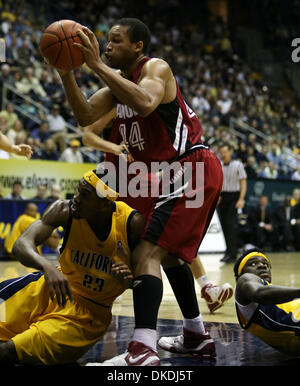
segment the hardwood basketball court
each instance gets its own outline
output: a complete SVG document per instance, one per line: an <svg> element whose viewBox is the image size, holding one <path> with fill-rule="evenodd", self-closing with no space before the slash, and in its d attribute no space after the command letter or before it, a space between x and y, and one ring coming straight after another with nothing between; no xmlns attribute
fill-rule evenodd
<svg viewBox="0 0 300 386"><path fill-rule="evenodd" d="M159 349L159 354L163 366L260 366L294 365L300 364L299 360L281 353L263 343L249 333L239 327L235 312L234 298L232 298L220 309L213 314L209 312L205 302L200 295L200 287L195 283L200 309L207 328L215 341L217 356L215 360L209 361L202 361L197 357L175 355ZM113 306L113 319L109 330L103 339L99 340L81 359L78 363L83 364L87 362L102 361L125 351L132 334L134 326L132 295L129 289L122 296ZM278 285L289 286L300 286L300 273L299 268L300 252L295 253L267 253L272 263L272 281ZM177 335L181 334L181 314L167 279L163 272L164 294L159 313L158 326L158 337ZM220 254L208 254L200 256L208 276L213 284L222 284L228 281L234 288L235 282L233 271L233 263L220 263ZM32 270L15 261L1 261L0 266L0 281L26 274ZM57 260L53 259L53 264L57 264Z"/></svg>

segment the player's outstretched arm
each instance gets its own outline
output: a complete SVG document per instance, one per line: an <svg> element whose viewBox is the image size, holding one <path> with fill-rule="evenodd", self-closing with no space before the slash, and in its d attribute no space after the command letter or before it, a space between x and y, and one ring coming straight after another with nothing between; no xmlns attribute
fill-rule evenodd
<svg viewBox="0 0 300 386"><path fill-rule="evenodd" d="M132 156L129 151L128 147L124 143L118 144L105 140L98 135L106 128L110 127L116 115L116 109L114 108L107 114L92 124L83 128L83 133L82 138L83 144L97 150L99 150L105 153L111 153L115 155L120 155L124 157L128 162L132 162L134 160Z"/></svg>
<svg viewBox="0 0 300 386"><path fill-rule="evenodd" d="M31 158L32 153L32 149L29 145L23 144L19 145L15 145L2 133L0 133L0 149L1 149L10 153L14 153L14 154L27 157L28 159Z"/></svg>
<svg viewBox="0 0 300 386"><path fill-rule="evenodd" d="M286 287L275 285L264 285L261 279L257 276L251 273L244 273L238 280L236 288L236 297L238 302L245 305L251 302L256 302L262 304L278 304L288 302L300 297L300 288L294 288Z"/></svg>
<svg viewBox="0 0 300 386"><path fill-rule="evenodd" d="M49 293L52 300L54 300L54 296L55 294L59 305L64 306L66 302L67 295L72 302L73 300L73 295L67 278L50 262L45 258L39 254L36 247L44 243L51 235L54 230L55 229L60 226L66 227L69 216L69 208L67 200L57 200L46 210L41 219L34 222L18 239L15 243L12 252L15 258L19 260L23 265L43 271L45 275L45 279L49 287Z"/></svg>

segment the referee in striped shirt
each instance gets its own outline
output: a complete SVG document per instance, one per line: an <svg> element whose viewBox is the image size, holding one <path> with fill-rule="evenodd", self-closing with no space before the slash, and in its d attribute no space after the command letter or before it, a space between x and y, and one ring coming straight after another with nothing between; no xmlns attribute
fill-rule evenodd
<svg viewBox="0 0 300 386"><path fill-rule="evenodd" d="M220 260L223 262L230 262L235 261L237 254L238 224L238 210L243 208L245 204L245 199L247 188L247 174L241 161L237 160L232 160L233 149L231 145L227 143L222 143L219 147L223 172L223 185L218 210L219 215L227 247L225 256Z"/></svg>

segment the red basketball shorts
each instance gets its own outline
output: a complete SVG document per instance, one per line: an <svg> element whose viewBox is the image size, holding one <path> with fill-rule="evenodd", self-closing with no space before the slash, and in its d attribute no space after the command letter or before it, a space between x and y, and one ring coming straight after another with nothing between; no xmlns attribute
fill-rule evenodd
<svg viewBox="0 0 300 386"><path fill-rule="evenodd" d="M222 188L223 178L222 168L219 159L207 148L201 147L186 154L176 161L178 167L166 176L164 171L160 178L158 194L153 197L119 198L142 213L146 220L146 224L142 238L160 246L179 258L191 263L197 254L200 245L206 233L217 205ZM144 178L157 184L152 174Z"/></svg>

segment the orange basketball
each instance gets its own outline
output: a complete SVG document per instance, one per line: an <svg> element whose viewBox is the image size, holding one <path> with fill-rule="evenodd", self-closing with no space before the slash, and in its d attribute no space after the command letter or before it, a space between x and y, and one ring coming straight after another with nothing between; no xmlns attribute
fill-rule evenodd
<svg viewBox="0 0 300 386"><path fill-rule="evenodd" d="M81 38L77 35L77 31L82 29L81 24L71 20L60 20L49 25L45 30L40 40L40 50L42 54L47 60L49 63L58 69L65 70L72 70L80 66L84 63L84 57L79 48L73 46L73 42L82 43Z"/></svg>

